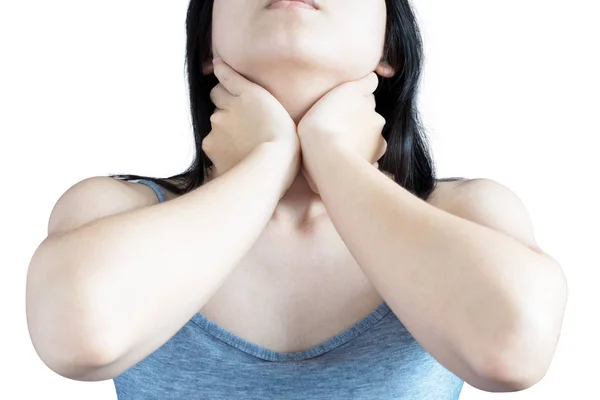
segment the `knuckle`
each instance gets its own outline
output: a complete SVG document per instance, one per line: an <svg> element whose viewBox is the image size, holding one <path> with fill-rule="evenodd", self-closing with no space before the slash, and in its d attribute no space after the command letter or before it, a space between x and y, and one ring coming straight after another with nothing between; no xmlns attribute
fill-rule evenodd
<svg viewBox="0 0 600 400"><path fill-rule="evenodd" d="M221 64L217 64L214 69L216 73L218 73L219 82L220 81L227 81L230 79L229 72L228 74L226 70Z"/></svg>
<svg viewBox="0 0 600 400"><path fill-rule="evenodd" d="M218 80L221 81L227 80L227 75L222 65L218 64L213 67L213 73Z"/></svg>
<svg viewBox="0 0 600 400"><path fill-rule="evenodd" d="M217 110L209 117L211 124L217 124L221 121L221 117L222 113L221 112Z"/></svg>
<svg viewBox="0 0 600 400"><path fill-rule="evenodd" d="M378 75L374 72L371 72L371 77L370 77L372 81L373 85L377 86L379 83L379 79Z"/></svg>
<svg viewBox="0 0 600 400"><path fill-rule="evenodd" d="M251 96L250 95L250 91L246 90L239 94L238 99L242 102L247 102Z"/></svg>
<svg viewBox="0 0 600 400"><path fill-rule="evenodd" d="M207 136L202 140L201 147L205 152L209 151L211 147L211 143L210 136L211 135Z"/></svg>
<svg viewBox="0 0 600 400"><path fill-rule="evenodd" d="M366 99L366 105L369 109L374 111L376 107L376 103L375 99L373 95L369 95Z"/></svg>
<svg viewBox="0 0 600 400"><path fill-rule="evenodd" d="M255 102L258 98L258 93L255 89L251 88L253 89L244 90L238 97L239 101L244 105L249 105Z"/></svg>
<svg viewBox="0 0 600 400"><path fill-rule="evenodd" d="M382 146L382 150L379 155L378 160L380 159L386 154L388 146L387 147L387 142L384 141L384 145Z"/></svg>

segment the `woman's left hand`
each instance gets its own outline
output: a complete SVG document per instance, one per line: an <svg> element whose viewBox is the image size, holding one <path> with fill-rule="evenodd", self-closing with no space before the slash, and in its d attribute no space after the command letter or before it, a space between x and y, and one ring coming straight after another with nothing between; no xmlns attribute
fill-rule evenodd
<svg viewBox="0 0 600 400"><path fill-rule="evenodd" d="M297 129L300 141L302 153L302 171L314 192L319 193L318 188L311 176L317 173L314 169L317 160L321 157L328 157L336 151L354 152L377 167L377 162L385 153L387 149L387 143L381 134L386 121L382 116L375 111L375 101L374 92L378 85L378 76L373 72L358 80L341 84L330 91L319 100L306 114L299 123Z"/></svg>

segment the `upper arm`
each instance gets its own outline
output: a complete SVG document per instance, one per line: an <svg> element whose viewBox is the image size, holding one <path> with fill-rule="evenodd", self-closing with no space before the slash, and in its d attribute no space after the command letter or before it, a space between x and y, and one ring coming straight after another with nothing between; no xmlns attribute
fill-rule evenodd
<svg viewBox="0 0 600 400"><path fill-rule="evenodd" d="M490 179L479 178L463 181L453 188L452 199L452 213L458 216L503 233L519 241L538 253L543 253L535 240L533 224L529 214L523 202L515 193L505 186Z"/></svg>
<svg viewBox="0 0 600 400"><path fill-rule="evenodd" d="M107 176L97 176L82 180L71 187L58 199L51 212L48 223L48 236L57 235L71 231L95 220L155 203L157 199L153 195L136 188L134 184L126 182Z"/></svg>
<svg viewBox="0 0 600 400"><path fill-rule="evenodd" d="M156 196L138 189L135 184L121 181L111 177L99 176L85 179L72 186L62 194L54 206L50 215L48 225L48 237L38 247L31 259L27 274L26 301L28 327L33 344L40 358L52 369L63 376L70 377L70 372L77 368L74 358L97 365L104 355L95 351L96 345L90 335L83 335L78 343L73 342L73 347L60 349L65 343L63 327L48 325L49 314L60 315L60 310L46 306L46 299L51 299L64 288L72 283L64 274L60 281L52 280L53 272L60 263L62 246L58 245L63 235L96 220L157 202ZM64 290L61 296L67 296L56 301L66 305L77 292ZM78 330L87 323L75 324L73 328L73 338L78 337ZM83 301L76 300L83 310ZM58 339L59 335L64 339Z"/></svg>
<svg viewBox="0 0 600 400"><path fill-rule="evenodd" d="M548 262L543 265L549 266L547 275L538 275L539 279L527 294L529 301L525 314L532 312L538 316L532 326L539 326L543 333L535 332L531 327L527 330L533 335L538 335L538 339L534 339L537 346L530 354L535 354L536 359L531 358L532 362L530 372L532 376L519 378L518 387L528 387L539 380L546 372L556 345L562 322L567 293L566 280L561 267L555 260L538 246L534 236L534 228L530 217L522 200L512 191L504 185L489 179L475 179L463 183L455 189L455 200L454 211L458 216L495 230L515 239L542 256ZM498 368L495 373L512 375L510 371L514 371L514 366L501 357L499 365L489 361L485 367Z"/></svg>

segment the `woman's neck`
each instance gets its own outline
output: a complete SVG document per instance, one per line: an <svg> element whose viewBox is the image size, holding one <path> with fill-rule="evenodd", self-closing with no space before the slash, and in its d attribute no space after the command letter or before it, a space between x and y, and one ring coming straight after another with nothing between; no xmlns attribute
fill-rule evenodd
<svg viewBox="0 0 600 400"><path fill-rule="evenodd" d="M321 70L290 68L290 66L283 66L279 68L269 68L268 73L264 73L254 71L247 74L248 79L269 91L283 106L297 125L304 116L316 102L327 93L337 86L343 83L342 79L334 73L325 73ZM312 224L326 214L326 210L319 194L313 192L300 170L296 178L284 196L279 202L273 216L274 220L288 221L299 228Z"/></svg>
<svg viewBox="0 0 600 400"><path fill-rule="evenodd" d="M264 88L279 101L297 125L304 116L319 99L334 88L344 82L343 74L338 71L328 71L317 68L308 68L297 63L267 65L263 64L259 65L245 65L240 72L245 78ZM321 220L328 214L319 194L313 192L300 170L295 179L285 194L280 200L273 214L273 221L288 224L294 228L303 230ZM210 171L208 179L212 179Z"/></svg>
<svg viewBox="0 0 600 400"><path fill-rule="evenodd" d="M250 72L246 75L248 79L269 91L282 105L288 112L297 125L310 108L323 96L337 86L343 83L343 79L337 74L311 68L290 68L290 66L280 66L276 68L268 68L267 72L262 72L266 69L252 68Z"/></svg>

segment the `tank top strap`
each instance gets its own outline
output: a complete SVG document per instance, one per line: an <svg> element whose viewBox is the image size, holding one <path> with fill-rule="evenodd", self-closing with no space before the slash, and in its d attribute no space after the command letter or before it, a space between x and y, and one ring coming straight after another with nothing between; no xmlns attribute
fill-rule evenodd
<svg viewBox="0 0 600 400"><path fill-rule="evenodd" d="M153 189L161 203L167 200L166 195L162 187L157 184L153 181L146 179L134 179L132 180L127 180L130 182L135 183L139 183L144 184L148 186Z"/></svg>

